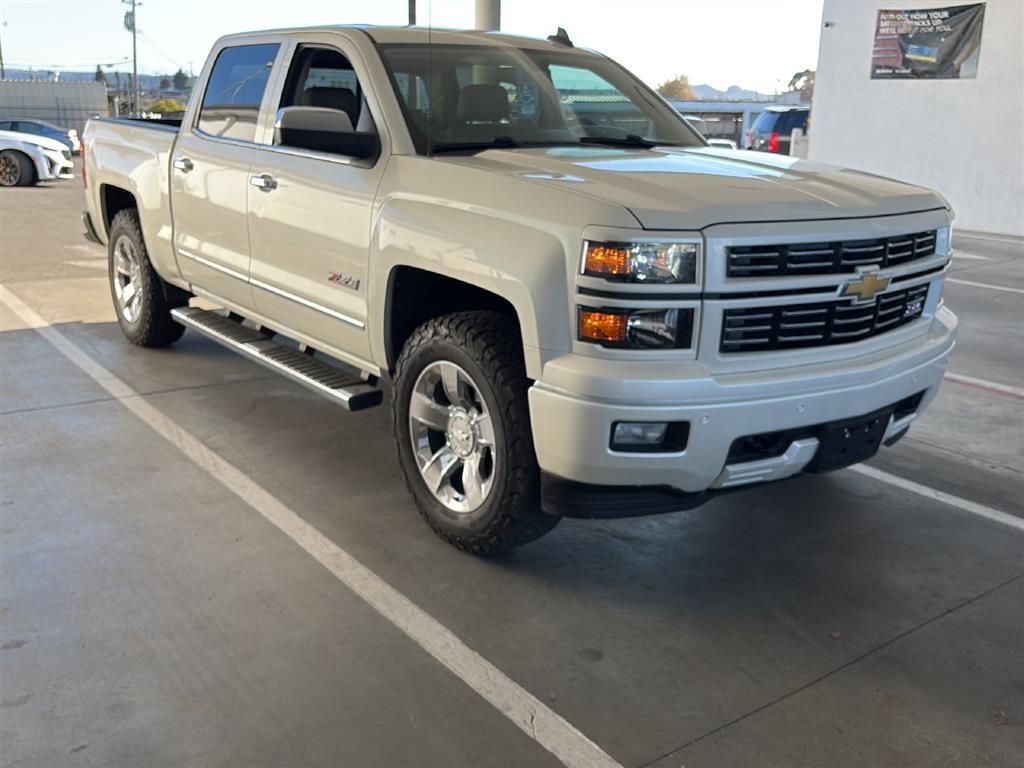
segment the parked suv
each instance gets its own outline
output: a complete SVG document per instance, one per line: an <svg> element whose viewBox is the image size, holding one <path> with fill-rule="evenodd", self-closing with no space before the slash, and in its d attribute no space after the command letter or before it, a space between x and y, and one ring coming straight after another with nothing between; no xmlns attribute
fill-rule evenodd
<svg viewBox="0 0 1024 768"><path fill-rule="evenodd" d="M790 151L791 135L793 130L798 128L807 134L810 110L804 107L772 107L767 108L761 113L748 133L746 149L789 155Z"/></svg>

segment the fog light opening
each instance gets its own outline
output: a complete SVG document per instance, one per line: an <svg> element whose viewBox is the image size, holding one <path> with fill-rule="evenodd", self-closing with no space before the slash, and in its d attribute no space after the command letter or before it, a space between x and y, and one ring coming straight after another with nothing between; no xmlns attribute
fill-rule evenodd
<svg viewBox="0 0 1024 768"><path fill-rule="evenodd" d="M642 453L663 452L679 452L686 449L689 432L689 422L616 422L612 425L610 439L610 450L618 452L638 452Z"/></svg>

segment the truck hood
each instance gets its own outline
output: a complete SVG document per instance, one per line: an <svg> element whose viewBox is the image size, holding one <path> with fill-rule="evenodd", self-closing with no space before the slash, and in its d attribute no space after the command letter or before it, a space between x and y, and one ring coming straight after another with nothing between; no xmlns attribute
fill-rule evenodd
<svg viewBox="0 0 1024 768"><path fill-rule="evenodd" d="M70 150L68 146L60 142L40 135L11 131L0 131L0 140L11 143L19 143L33 145L37 146L43 149L60 152L66 150Z"/></svg>
<svg viewBox="0 0 1024 768"><path fill-rule="evenodd" d="M619 149L595 147L559 147L489 150L469 157L448 157L446 161L467 164L490 172L515 176L538 183L564 185L570 189L629 209L645 229L681 230L700 229L714 224L885 216L948 207L942 198L930 190L858 171L765 153L708 148Z"/></svg>

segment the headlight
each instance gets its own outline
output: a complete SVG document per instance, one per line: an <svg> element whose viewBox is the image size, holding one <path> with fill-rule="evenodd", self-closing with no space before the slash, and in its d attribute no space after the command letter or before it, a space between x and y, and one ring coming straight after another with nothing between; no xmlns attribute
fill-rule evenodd
<svg viewBox="0 0 1024 768"><path fill-rule="evenodd" d="M937 229L935 252L940 255L949 255L951 251L952 225Z"/></svg>
<svg viewBox="0 0 1024 768"><path fill-rule="evenodd" d="M614 348L637 349L687 349L691 347L694 309L686 308L658 309L595 309L580 307L578 311L578 340Z"/></svg>
<svg viewBox="0 0 1024 768"><path fill-rule="evenodd" d="M582 271L584 275L603 278L611 281L645 283L675 283L692 284L696 282L697 266L700 250L699 243L602 243L589 241L584 243Z"/></svg>

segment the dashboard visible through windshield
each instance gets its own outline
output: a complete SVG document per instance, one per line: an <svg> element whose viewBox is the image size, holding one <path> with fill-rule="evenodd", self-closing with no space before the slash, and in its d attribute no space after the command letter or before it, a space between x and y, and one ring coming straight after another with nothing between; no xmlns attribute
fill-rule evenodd
<svg viewBox="0 0 1024 768"><path fill-rule="evenodd" d="M380 47L418 151L422 154L479 150L494 147L583 145L632 146L704 146L704 142L675 111L614 62L592 53L498 46L397 44Z"/></svg>

